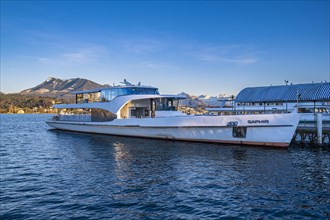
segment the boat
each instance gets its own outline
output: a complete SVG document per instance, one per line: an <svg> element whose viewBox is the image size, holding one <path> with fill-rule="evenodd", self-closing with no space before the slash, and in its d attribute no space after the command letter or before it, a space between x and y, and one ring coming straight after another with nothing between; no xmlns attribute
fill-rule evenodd
<svg viewBox="0 0 330 220"><path fill-rule="evenodd" d="M91 90L78 91L73 93L75 96L75 102L70 104L55 104L53 107L58 109L59 114L45 122L53 128L62 130L103 134L122 136L190 141L219 143L240 144L269 146L282 147L288 147L291 141L300 119L300 114L296 113L243 115L224 115L220 116L204 115L188 115L178 110L179 101L187 97L180 95L165 95L159 93L158 88L150 86L145 86L140 83L134 85L125 80L122 85L112 86Z"/></svg>

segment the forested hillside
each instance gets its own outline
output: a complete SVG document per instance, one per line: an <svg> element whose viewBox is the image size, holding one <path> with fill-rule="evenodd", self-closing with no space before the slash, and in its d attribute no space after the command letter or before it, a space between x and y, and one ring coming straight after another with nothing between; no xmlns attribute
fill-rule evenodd
<svg viewBox="0 0 330 220"><path fill-rule="evenodd" d="M8 94L0 93L0 113L49 113L53 112L52 105L58 102L63 102L64 100L48 97L44 97L30 96L18 94Z"/></svg>

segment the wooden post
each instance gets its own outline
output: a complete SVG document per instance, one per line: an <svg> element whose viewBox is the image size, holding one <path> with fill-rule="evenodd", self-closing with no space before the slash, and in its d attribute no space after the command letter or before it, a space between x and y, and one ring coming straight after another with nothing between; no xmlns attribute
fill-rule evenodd
<svg viewBox="0 0 330 220"><path fill-rule="evenodd" d="M317 113L317 138L318 144L322 144L322 113Z"/></svg>

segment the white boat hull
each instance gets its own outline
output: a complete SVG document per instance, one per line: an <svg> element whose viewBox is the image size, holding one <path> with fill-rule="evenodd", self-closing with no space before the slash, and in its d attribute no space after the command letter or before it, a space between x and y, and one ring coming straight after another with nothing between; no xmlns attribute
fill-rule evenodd
<svg viewBox="0 0 330 220"><path fill-rule="evenodd" d="M131 119L117 119L110 122L84 122L58 121L48 120L47 124L57 129L82 132L127 136L166 139L192 141L224 143L243 144L271 146L287 147L290 143L300 118L300 114L268 114L266 115L250 115L228 116L195 116L177 117L155 118ZM234 127L246 127L246 137L234 137L233 132ZM234 126L231 125L234 121Z"/></svg>

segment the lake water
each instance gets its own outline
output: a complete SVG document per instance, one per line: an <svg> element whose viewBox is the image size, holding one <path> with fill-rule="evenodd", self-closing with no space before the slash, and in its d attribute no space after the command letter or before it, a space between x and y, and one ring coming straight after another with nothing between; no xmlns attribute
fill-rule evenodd
<svg viewBox="0 0 330 220"><path fill-rule="evenodd" d="M0 150L1 164L0 219L181 219L330 219L330 147L295 146L291 145L288 149L182 142L119 137L52 130L44 123L51 115L0 115L1 125L1 146Z"/></svg>

